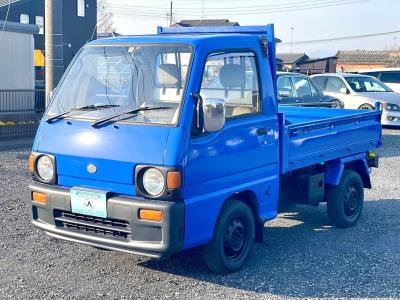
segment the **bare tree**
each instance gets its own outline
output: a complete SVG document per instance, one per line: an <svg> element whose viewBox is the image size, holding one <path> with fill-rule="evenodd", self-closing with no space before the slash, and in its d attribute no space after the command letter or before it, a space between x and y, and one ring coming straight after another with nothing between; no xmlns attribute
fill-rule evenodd
<svg viewBox="0 0 400 300"><path fill-rule="evenodd" d="M107 0L98 0L97 3L97 32L110 33L115 32L115 29L113 19L113 15L112 13L107 11Z"/></svg>

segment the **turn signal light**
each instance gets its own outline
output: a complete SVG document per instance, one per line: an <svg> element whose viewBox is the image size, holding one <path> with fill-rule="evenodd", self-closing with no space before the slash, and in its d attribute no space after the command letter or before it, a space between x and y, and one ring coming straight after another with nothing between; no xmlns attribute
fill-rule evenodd
<svg viewBox="0 0 400 300"><path fill-rule="evenodd" d="M145 220L157 221L161 221L163 216L161 211L157 210L144 209L140 209L139 212L139 218Z"/></svg>
<svg viewBox="0 0 400 300"><path fill-rule="evenodd" d="M42 204L47 204L47 198L46 194L37 192L33 192L32 194L32 198L34 202Z"/></svg>
<svg viewBox="0 0 400 300"><path fill-rule="evenodd" d="M34 155L32 154L30 154L28 160L28 164L29 170L32 174L34 171Z"/></svg>
<svg viewBox="0 0 400 300"><path fill-rule="evenodd" d="M181 176L180 172L168 172L167 175L167 188L170 189L177 189L181 187Z"/></svg>

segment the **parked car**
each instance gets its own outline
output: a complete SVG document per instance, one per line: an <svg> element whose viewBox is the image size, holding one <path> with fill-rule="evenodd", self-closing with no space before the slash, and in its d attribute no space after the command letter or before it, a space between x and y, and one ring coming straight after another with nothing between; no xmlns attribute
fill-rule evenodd
<svg viewBox="0 0 400 300"><path fill-rule="evenodd" d="M322 90L313 81L310 77L300 73L288 72L277 72L278 105L318 107L343 108L343 103L338 98L323 94Z"/></svg>
<svg viewBox="0 0 400 300"><path fill-rule="evenodd" d="M344 104L344 108L356 109L373 110L375 106L376 102L381 102L383 106L382 120L381 121L383 125L394 126L400 126L400 96L379 80L372 76L356 74L333 73L331 74L324 74L311 76L324 92L327 95L339 98Z"/></svg>
<svg viewBox="0 0 400 300"><path fill-rule="evenodd" d="M373 76L377 78L387 85L389 87L395 92L400 94L400 68L385 68L381 69L375 69L361 70L357 73L361 74Z"/></svg>

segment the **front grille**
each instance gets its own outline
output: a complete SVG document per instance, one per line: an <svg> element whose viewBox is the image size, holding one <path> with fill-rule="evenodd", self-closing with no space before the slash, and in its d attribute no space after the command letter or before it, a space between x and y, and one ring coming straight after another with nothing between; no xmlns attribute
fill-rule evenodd
<svg viewBox="0 0 400 300"><path fill-rule="evenodd" d="M84 233L98 236L111 238L118 239L129 239L131 234L131 229L128 221L106 218L102 218L78 214L70 212L54 210L54 214L55 222L57 227L61 227L81 233Z"/></svg>

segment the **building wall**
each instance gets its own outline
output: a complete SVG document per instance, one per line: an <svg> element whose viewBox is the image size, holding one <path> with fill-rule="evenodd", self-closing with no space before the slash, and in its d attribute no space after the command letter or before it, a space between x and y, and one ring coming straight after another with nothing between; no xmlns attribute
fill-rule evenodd
<svg viewBox="0 0 400 300"><path fill-rule="evenodd" d="M0 44L0 64L1 68L0 77L0 90L6 90L25 89L30 90L34 88L34 55L33 53L34 43L32 34L9 32L5 31L3 34L2 40Z"/></svg>
<svg viewBox="0 0 400 300"><path fill-rule="evenodd" d="M386 67L388 66L382 63L378 64L353 64L343 63L337 62L336 68L336 72L356 72L362 69L384 68Z"/></svg>
<svg viewBox="0 0 400 300"><path fill-rule="evenodd" d="M64 41L64 67L66 68L74 56L79 50L91 37L97 21L97 0L85 0L86 4L85 17L81 17L77 16L77 0L63 0L63 17L62 21L63 25ZM11 8L9 13L8 20L15 22L20 22L20 14L29 14L30 24L35 24L35 16L44 16L45 10L44 8L45 0L21 0L21 1L11 4ZM35 49L45 51L45 45L44 34L34 34L35 44ZM0 20L4 20L7 12L7 6L0 7Z"/></svg>

